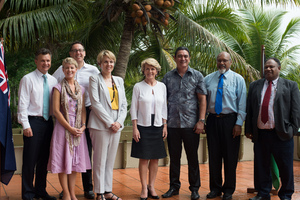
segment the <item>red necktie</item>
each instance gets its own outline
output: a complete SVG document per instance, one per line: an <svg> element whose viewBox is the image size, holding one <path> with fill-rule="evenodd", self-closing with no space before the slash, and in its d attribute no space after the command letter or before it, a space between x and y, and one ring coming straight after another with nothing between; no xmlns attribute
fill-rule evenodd
<svg viewBox="0 0 300 200"><path fill-rule="evenodd" d="M261 110L261 121L265 124L268 120L268 110L269 104L271 93L272 85L272 81L269 81L269 84L264 96L264 97Z"/></svg>

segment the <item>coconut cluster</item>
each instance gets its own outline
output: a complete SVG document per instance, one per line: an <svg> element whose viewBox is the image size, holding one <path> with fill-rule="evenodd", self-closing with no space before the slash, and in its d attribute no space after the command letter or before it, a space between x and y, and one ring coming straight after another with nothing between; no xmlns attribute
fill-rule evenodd
<svg viewBox="0 0 300 200"><path fill-rule="evenodd" d="M132 6L132 10L131 17L135 18L135 23L137 24L141 24L144 26L146 26L148 22L147 18L155 18L155 19L160 21L166 26L168 25L169 21L168 22L170 15L166 11L167 8L174 6L174 0L154 0L154 5L157 9L153 9L149 2L145 2L148 4L142 5L143 4L134 3ZM159 12L157 10L158 8L161 12ZM162 15L161 13L162 13L164 14Z"/></svg>

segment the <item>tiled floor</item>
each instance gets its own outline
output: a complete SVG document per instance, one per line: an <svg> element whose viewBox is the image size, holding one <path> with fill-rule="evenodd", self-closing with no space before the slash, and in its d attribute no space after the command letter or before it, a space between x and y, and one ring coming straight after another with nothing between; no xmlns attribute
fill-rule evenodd
<svg viewBox="0 0 300 200"><path fill-rule="evenodd" d="M141 187L139 180L138 168L131 168L129 169L118 169L114 170L113 192L125 200L139 200ZM233 200L246 200L256 195L254 194L247 194L247 188L253 187L253 161L245 161L243 162L239 162L237 170L237 185L236 190L233 196ZM21 176L15 174L8 186L3 185L1 188L1 200L9 198L9 200L21 200ZM160 195L167 191L169 187L169 181L168 177L169 167L159 167L159 169L155 185L156 192ZM187 165L182 165L181 170L181 181L182 185L180 190L180 194L168 199L185 200L190 199L190 192L188 188L188 178L187 173L188 169ZM208 164L200 164L201 176L201 186L199 193L201 197L200 199L206 199L206 195L209 191L209 181ZM57 197L61 189L58 179L57 174L49 174L48 179L47 190L49 194ZM294 161L295 187L295 192L292 199L300 199L300 161ZM79 175L78 173L76 185L77 187L76 192L78 200L84 200L80 173ZM280 200L276 195L272 195L270 200ZM222 200L219 196L216 200Z"/></svg>

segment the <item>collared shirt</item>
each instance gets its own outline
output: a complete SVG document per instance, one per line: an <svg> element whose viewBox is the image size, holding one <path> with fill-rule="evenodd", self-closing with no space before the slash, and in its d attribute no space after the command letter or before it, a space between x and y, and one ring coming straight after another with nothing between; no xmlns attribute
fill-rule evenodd
<svg viewBox="0 0 300 200"><path fill-rule="evenodd" d="M272 81L272 86L270 100L268 107L268 120L265 125L261 120L261 109L265 93L267 89L268 85L268 81L266 80L265 80L263 88L261 94L261 100L259 113L257 123L258 128L261 129L271 129L275 128L274 109L273 111L274 100L276 95L278 80L279 78L276 79Z"/></svg>
<svg viewBox="0 0 300 200"><path fill-rule="evenodd" d="M75 76L75 80L77 80L79 84L80 85L84 87L85 91L85 106L88 107L91 105L91 104L88 92L89 82L89 77L93 75L99 74L100 72L97 67L94 66L86 63L84 63L84 66L77 71ZM60 66L53 74L53 75L57 80L60 83L65 76L62 70L62 66Z"/></svg>
<svg viewBox="0 0 300 200"><path fill-rule="evenodd" d="M178 74L177 68L167 73L164 77L162 81L166 86L167 88L168 115L168 127L175 128L193 128L197 122L199 118L199 107L197 93L205 95L207 94L204 82L204 78L200 71L188 67L187 71L182 77Z"/></svg>
<svg viewBox="0 0 300 200"><path fill-rule="evenodd" d="M244 121L246 117L246 96L247 94L245 81L243 77L237 73L229 69L228 71L224 73L223 91L222 102L222 110L221 114L237 113L237 119L236 124L242 126ZM215 105L217 89L220 75L221 75L219 71L216 71L206 76L204 80L207 90L207 112L210 113L215 114Z"/></svg>
<svg viewBox="0 0 300 200"><path fill-rule="evenodd" d="M137 120L137 124L141 126L151 126L151 118L153 102L154 97L154 111L155 117L154 122L154 126L158 127L163 125L163 119L167 119L167 109L166 86L161 82L157 81L157 83L155 86L151 86L144 81L134 84L131 106L130 112L132 120Z"/></svg>
<svg viewBox="0 0 300 200"><path fill-rule="evenodd" d="M43 86L44 80L43 75L37 68L36 70L26 75L22 78L20 82L18 96L19 96L18 107L18 121L21 125L22 123L23 129L31 128L28 120L28 116L44 116L42 115L43 107ZM54 77L47 73L46 75L48 79L49 89L49 98L53 87L57 84L57 80Z"/></svg>

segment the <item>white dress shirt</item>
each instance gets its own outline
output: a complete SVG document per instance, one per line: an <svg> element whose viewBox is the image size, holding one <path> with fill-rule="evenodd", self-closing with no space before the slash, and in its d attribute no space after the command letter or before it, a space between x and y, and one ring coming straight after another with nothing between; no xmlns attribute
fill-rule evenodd
<svg viewBox="0 0 300 200"><path fill-rule="evenodd" d="M89 107L91 104L88 92L89 82L89 78L90 76L99 74L100 72L98 68L92 65L85 63L84 62L84 66L79 69L76 73L75 78L79 84L80 85L84 87L85 91L85 107ZM65 76L62 70L62 66L60 66L53 74L53 75L57 80L60 83Z"/></svg>
<svg viewBox="0 0 300 200"><path fill-rule="evenodd" d="M278 78L272 81L272 86L270 100L268 107L268 120L265 125L261 120L261 109L265 93L267 89L268 85L268 81L266 80L265 80L263 88L261 94L261 98L260 109L257 122L257 125L259 129L271 129L275 128L274 110L273 108L274 104L274 101L276 93L277 88Z"/></svg>
<svg viewBox="0 0 300 200"><path fill-rule="evenodd" d="M157 85L153 86L148 85L145 81L142 81L134 85L131 106L130 112L131 116L131 120L137 120L137 124L141 126L151 126L151 117L152 99L154 93L155 105L155 113L154 126L158 127L163 125L162 119L167 119L167 99L166 86L161 82L157 81Z"/></svg>
<svg viewBox="0 0 300 200"><path fill-rule="evenodd" d="M25 129L30 128L30 125L28 120L28 116L43 116L42 111L43 113L43 86L44 80L43 75L37 68L36 70L26 75L22 78L20 82L18 94L19 98L18 103L18 122L22 125L24 130ZM54 77L47 73L46 75L48 79L49 89L49 98L53 87L57 84L57 80Z"/></svg>

